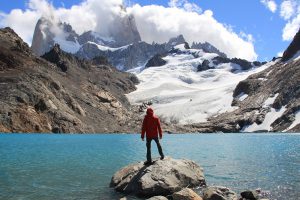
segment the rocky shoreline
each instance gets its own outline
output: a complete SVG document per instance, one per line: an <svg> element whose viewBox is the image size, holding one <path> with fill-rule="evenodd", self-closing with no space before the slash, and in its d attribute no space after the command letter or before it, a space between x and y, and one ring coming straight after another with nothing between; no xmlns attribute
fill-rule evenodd
<svg viewBox="0 0 300 200"><path fill-rule="evenodd" d="M174 159L170 157L167 157L163 160L155 160L152 165L146 165L142 162L128 165L116 172L111 179L110 187L123 194L126 195L136 196L140 198L145 198L148 200L268 200L265 193L259 189L253 190L247 190L240 193L240 195L228 188L223 186L207 186L204 175L203 168L193 161L185 159ZM126 196L119 200L127 200Z"/></svg>

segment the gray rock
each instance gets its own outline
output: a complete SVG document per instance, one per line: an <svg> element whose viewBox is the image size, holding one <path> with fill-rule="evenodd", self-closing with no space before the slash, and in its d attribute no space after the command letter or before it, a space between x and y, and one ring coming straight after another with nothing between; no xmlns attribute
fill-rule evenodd
<svg viewBox="0 0 300 200"><path fill-rule="evenodd" d="M152 165L146 166L141 162L127 166L115 173L111 180L110 187L113 187L117 191L128 194L131 194L142 197L147 197L159 195L163 195L164 196L169 195L186 187L194 188L192 187L202 186L206 184L204 178L203 169L193 161L182 159L179 160L167 157L163 160L156 160Z"/></svg>
<svg viewBox="0 0 300 200"><path fill-rule="evenodd" d="M203 191L203 199L206 200L238 200L237 194L229 189L225 187L219 186L214 186L206 188Z"/></svg>
<svg viewBox="0 0 300 200"><path fill-rule="evenodd" d="M153 197L152 197L146 200L168 200L166 197L162 196L155 196Z"/></svg>
<svg viewBox="0 0 300 200"><path fill-rule="evenodd" d="M215 53L219 55L220 57L227 58L226 54L220 51L215 47L211 44L207 42L203 43L193 43L191 47L193 49L201 49L205 52L211 53Z"/></svg>
<svg viewBox="0 0 300 200"><path fill-rule="evenodd" d="M185 188L181 190L182 191L177 192L172 195L173 199L174 200L202 200L202 198L196 193L192 190L188 188Z"/></svg>
<svg viewBox="0 0 300 200"><path fill-rule="evenodd" d="M151 58L147 63L145 66L145 68L156 66L162 66L166 64L167 63L163 58L162 59L163 55L157 54Z"/></svg>
<svg viewBox="0 0 300 200"><path fill-rule="evenodd" d="M102 50L98 48L96 44L88 43L84 44L75 55L79 57L86 59L92 59L98 56L107 57L108 61L114 66L122 70L126 70L134 68L140 66L144 66L150 58L157 54L161 54L166 53L165 44L149 44L145 42L138 42L119 49L114 51L106 50Z"/></svg>
<svg viewBox="0 0 300 200"><path fill-rule="evenodd" d="M243 198L247 200L258 200L259 198L258 192L254 191L253 191L247 190L249 191L245 191L241 192L242 199Z"/></svg>
<svg viewBox="0 0 300 200"><path fill-rule="evenodd" d="M199 71L203 71L207 70L211 68L210 65L210 64L209 60L205 60L201 63L203 64L198 65L197 69L198 73Z"/></svg>
<svg viewBox="0 0 300 200"><path fill-rule="evenodd" d="M171 49L175 46L181 44L185 44L186 42L185 37L184 39L183 35L179 35L179 36L173 38L169 38L171 39L166 43L166 50L170 50Z"/></svg>

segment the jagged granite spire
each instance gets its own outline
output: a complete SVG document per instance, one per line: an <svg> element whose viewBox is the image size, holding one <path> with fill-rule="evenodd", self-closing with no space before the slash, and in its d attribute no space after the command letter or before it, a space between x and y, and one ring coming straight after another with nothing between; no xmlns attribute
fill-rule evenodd
<svg viewBox="0 0 300 200"><path fill-rule="evenodd" d="M71 25L66 23L58 22L54 20L45 18L46 17L41 17L38 21L36 25L34 33L31 47L33 51L36 55L40 56L46 53L53 47L55 43L57 43L61 45L63 50L73 53L79 49L79 45L77 41L78 35L73 29ZM55 29L56 33L53 33Z"/></svg>

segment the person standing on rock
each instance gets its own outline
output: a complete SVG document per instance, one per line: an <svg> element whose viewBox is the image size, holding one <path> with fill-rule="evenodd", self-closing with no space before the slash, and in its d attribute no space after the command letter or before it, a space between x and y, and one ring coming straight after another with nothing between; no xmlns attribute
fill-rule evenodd
<svg viewBox="0 0 300 200"><path fill-rule="evenodd" d="M152 163L151 152L151 141L153 140L156 142L159 153L161 157L160 159L163 160L164 158L164 156L161 145L160 144L159 139L162 139L162 131L159 118L158 117L154 115L154 112L152 108L148 108L146 114L145 118L144 118L142 127L141 136L142 141L144 141L145 134L146 134L146 138L147 156L147 160L145 163L146 165Z"/></svg>

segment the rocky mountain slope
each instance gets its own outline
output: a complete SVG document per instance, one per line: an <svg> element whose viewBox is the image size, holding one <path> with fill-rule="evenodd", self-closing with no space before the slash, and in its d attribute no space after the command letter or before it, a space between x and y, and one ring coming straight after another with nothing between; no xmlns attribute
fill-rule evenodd
<svg viewBox="0 0 300 200"><path fill-rule="evenodd" d="M135 90L135 86L138 82L137 78L133 75L128 73L118 71L107 63L104 58L97 58L92 61L84 61L77 58L60 50L58 44L49 52L41 58L34 55L30 49L12 29L8 28L0 29L0 113L0 132L79 132L91 133L98 132L130 132L136 128L134 124L132 108L124 94Z"/></svg>
<svg viewBox="0 0 300 200"><path fill-rule="evenodd" d="M119 19L115 19L114 25L115 29L111 31L109 36L105 36L102 34L92 31L88 31L80 35L75 32L70 24L63 23L59 21L52 19L41 18L37 23L33 36L32 49L35 54L40 56L52 49L55 44L59 44L62 50L73 54L82 59L86 59L90 60L96 57L101 56L107 57L109 62L120 70L125 71L138 67L145 66L149 59L158 54L165 54L177 45L187 42L182 35L172 38L167 42L162 44L153 43L151 44L141 41L140 35L136 27L135 21L133 16L128 15L128 16ZM196 49L202 50L208 53L215 53L226 60L226 55L207 42L204 43L193 43L192 47Z"/></svg>
<svg viewBox="0 0 300 200"><path fill-rule="evenodd" d="M284 53L282 58L279 58L269 64L270 66L264 70L258 73L250 75L249 77L238 84L233 93L233 97L232 106L237 107L234 111L224 113L216 117L210 118L208 122L195 124L190 127L202 132L215 132L219 131L226 132L260 132L264 131L285 132L300 132L300 59L299 55L300 47L299 43L300 37L300 31L299 31L292 42Z"/></svg>

